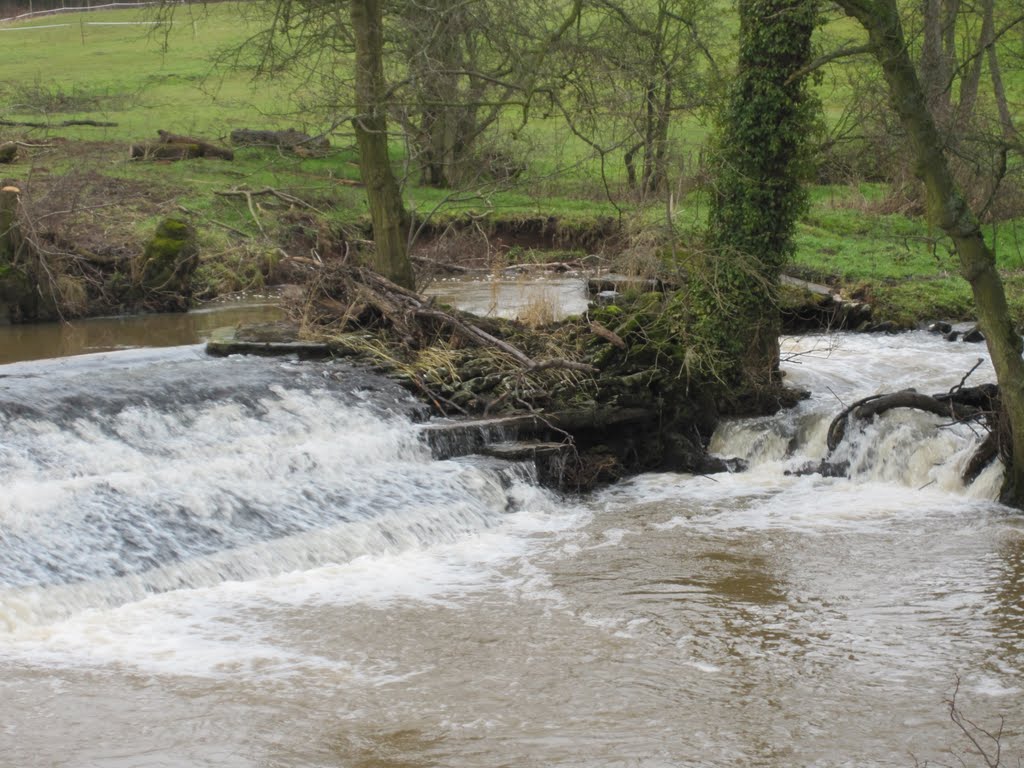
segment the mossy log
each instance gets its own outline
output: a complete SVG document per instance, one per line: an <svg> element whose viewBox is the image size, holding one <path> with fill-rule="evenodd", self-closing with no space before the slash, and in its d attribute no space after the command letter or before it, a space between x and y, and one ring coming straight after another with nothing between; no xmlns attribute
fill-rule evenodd
<svg viewBox="0 0 1024 768"><path fill-rule="evenodd" d="M13 142L0 143L0 164L9 164L15 161L18 149L17 143Z"/></svg>

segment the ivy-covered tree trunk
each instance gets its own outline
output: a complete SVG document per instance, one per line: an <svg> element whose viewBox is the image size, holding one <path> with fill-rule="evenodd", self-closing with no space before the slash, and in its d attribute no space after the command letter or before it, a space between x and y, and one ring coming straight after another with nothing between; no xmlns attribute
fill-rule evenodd
<svg viewBox="0 0 1024 768"><path fill-rule="evenodd" d="M357 114L353 121L358 146L361 177L366 189L367 199L372 221L375 252L372 266L381 274L399 285L413 288L414 278L408 253L404 226L406 219L401 193L390 163L386 114L387 88L383 70L382 10L380 0L350 0L350 17L356 50L355 85L355 99Z"/></svg>
<svg viewBox="0 0 1024 768"><path fill-rule="evenodd" d="M952 240L959 256L962 274L971 286L980 324L984 332L1000 389L1001 400L1011 435L1009 450L1010 455L1003 487L1003 501L1024 508L1024 364L1021 338L1015 328L1007 305L1003 283L996 268L995 255L985 242L977 217L973 214L954 180L935 121L927 106L927 96L909 56L895 0L839 0L839 5L867 30L874 55L880 64L896 111L907 134L917 163L917 171L926 186L929 216Z"/></svg>
<svg viewBox="0 0 1024 768"><path fill-rule="evenodd" d="M740 0L741 30L737 80L719 129L716 151L715 188L709 223L709 248L694 269L690 301L700 365L739 398L753 393L756 401L778 385L780 319L776 300L781 269L793 253L792 232L806 201L803 188L804 142L810 126L811 107L800 72L811 58L811 36L815 22L815 0Z"/></svg>

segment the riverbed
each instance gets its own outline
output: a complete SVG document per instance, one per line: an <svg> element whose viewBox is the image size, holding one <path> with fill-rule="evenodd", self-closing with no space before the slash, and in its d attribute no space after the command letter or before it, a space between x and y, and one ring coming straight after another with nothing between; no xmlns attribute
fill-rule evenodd
<svg viewBox="0 0 1024 768"><path fill-rule="evenodd" d="M586 497L562 497L535 485L528 466L479 459L433 460L405 393L338 363L206 358L197 345L123 351L0 367L0 755L11 766L409 767L424 766L901 766L930 761L982 765L949 717L949 697L977 724L1002 730L1003 761L1024 755L1024 527L1018 514L995 503L998 468L965 489L957 477L978 438L969 430L920 413L893 413L853 435L843 450L854 471L850 479L785 474L824 455L827 423L842 405L867 394L913 386L927 392L948 390L985 354L984 348L913 334L786 338L786 376L814 395L792 412L722 425L711 448L751 462L745 473L707 476L649 473ZM986 362L969 381L992 380Z"/></svg>

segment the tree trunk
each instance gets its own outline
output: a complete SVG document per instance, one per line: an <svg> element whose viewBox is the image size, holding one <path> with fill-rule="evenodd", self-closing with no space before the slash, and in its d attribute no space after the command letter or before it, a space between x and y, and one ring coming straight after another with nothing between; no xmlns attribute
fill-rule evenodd
<svg viewBox="0 0 1024 768"><path fill-rule="evenodd" d="M994 13L994 0L983 0L983 23L988 39L987 50L990 74L995 98L1000 118L1000 122L1003 138L1008 141L1016 141L1017 133L1009 107L1002 78L1001 68L998 60L997 47L994 42L995 36Z"/></svg>
<svg viewBox="0 0 1024 768"><path fill-rule="evenodd" d="M950 112L950 75L944 48L943 17L943 0L923 0L923 38L921 56L922 83L926 95L929 108L937 121L945 128Z"/></svg>
<svg viewBox="0 0 1024 768"><path fill-rule="evenodd" d="M857 19L867 31L875 56L881 65L895 109L908 136L927 192L929 212L937 224L953 241L960 259L962 274L971 286L980 324L985 336L1002 395L1002 403L1011 433L1011 445L1004 448L1009 455L1003 489L1003 501L1018 507L1024 506L1024 361L1021 357L1022 342L1011 319L1001 278L996 268L994 253L986 244L976 217L967 205L953 178L935 121L928 109L926 95L908 54L895 0L838 0L847 14Z"/></svg>
<svg viewBox="0 0 1024 768"><path fill-rule="evenodd" d="M980 84L984 60L983 52L988 45L992 44L991 29L987 23L983 23L979 37L977 50L970 64L961 80L959 102L957 110L957 133L961 134L969 127L973 120Z"/></svg>
<svg viewBox="0 0 1024 768"><path fill-rule="evenodd" d="M372 221L375 252L372 265L378 272L399 285L412 288L414 281L411 262L408 257L405 230L406 217L399 187L390 163L386 114L386 83L383 70L382 14L380 0L350 0L350 17L356 45L355 96L357 116L352 120L358 145L361 177L366 189L367 199Z"/></svg>
<svg viewBox="0 0 1024 768"><path fill-rule="evenodd" d="M15 259L19 245L19 235L16 223L20 191L16 186L4 186L0 192L0 267L8 265Z"/></svg>
<svg viewBox="0 0 1024 768"><path fill-rule="evenodd" d="M810 60L816 5L814 0L740 0L740 54L738 74L717 140L715 195L712 200L708 237L711 250L690 282L695 319L691 325L712 375L741 397L752 394L755 400L771 395L778 384L780 314L776 297L781 268L793 253L792 231L805 202L801 164L810 117L803 77L797 76Z"/></svg>

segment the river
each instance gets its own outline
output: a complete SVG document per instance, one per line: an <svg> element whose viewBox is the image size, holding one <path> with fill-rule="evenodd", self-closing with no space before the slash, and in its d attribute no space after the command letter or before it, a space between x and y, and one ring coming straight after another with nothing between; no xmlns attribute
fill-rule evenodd
<svg viewBox="0 0 1024 768"><path fill-rule="evenodd" d="M337 363L205 357L198 345L113 352L0 366L0 764L14 766L289 768L311 767L402 768L436 766L908 766L928 762L983 765L949 718L947 702L959 680L957 704L979 726L1005 725L1001 739L1005 765L1024 755L1024 526L1019 515L993 502L999 475L990 469L968 490L956 478L976 438L970 431L918 413L891 413L848 441L851 480L784 473L824 455L824 429L842 401L907 386L939 392L956 384L985 349L914 334L787 338L787 376L814 396L790 413L723 425L711 448L750 460L750 471L729 475L646 474L584 498L561 497L534 485L527 467L480 459L432 460L413 406L399 389ZM970 381L992 379L986 363Z"/></svg>

